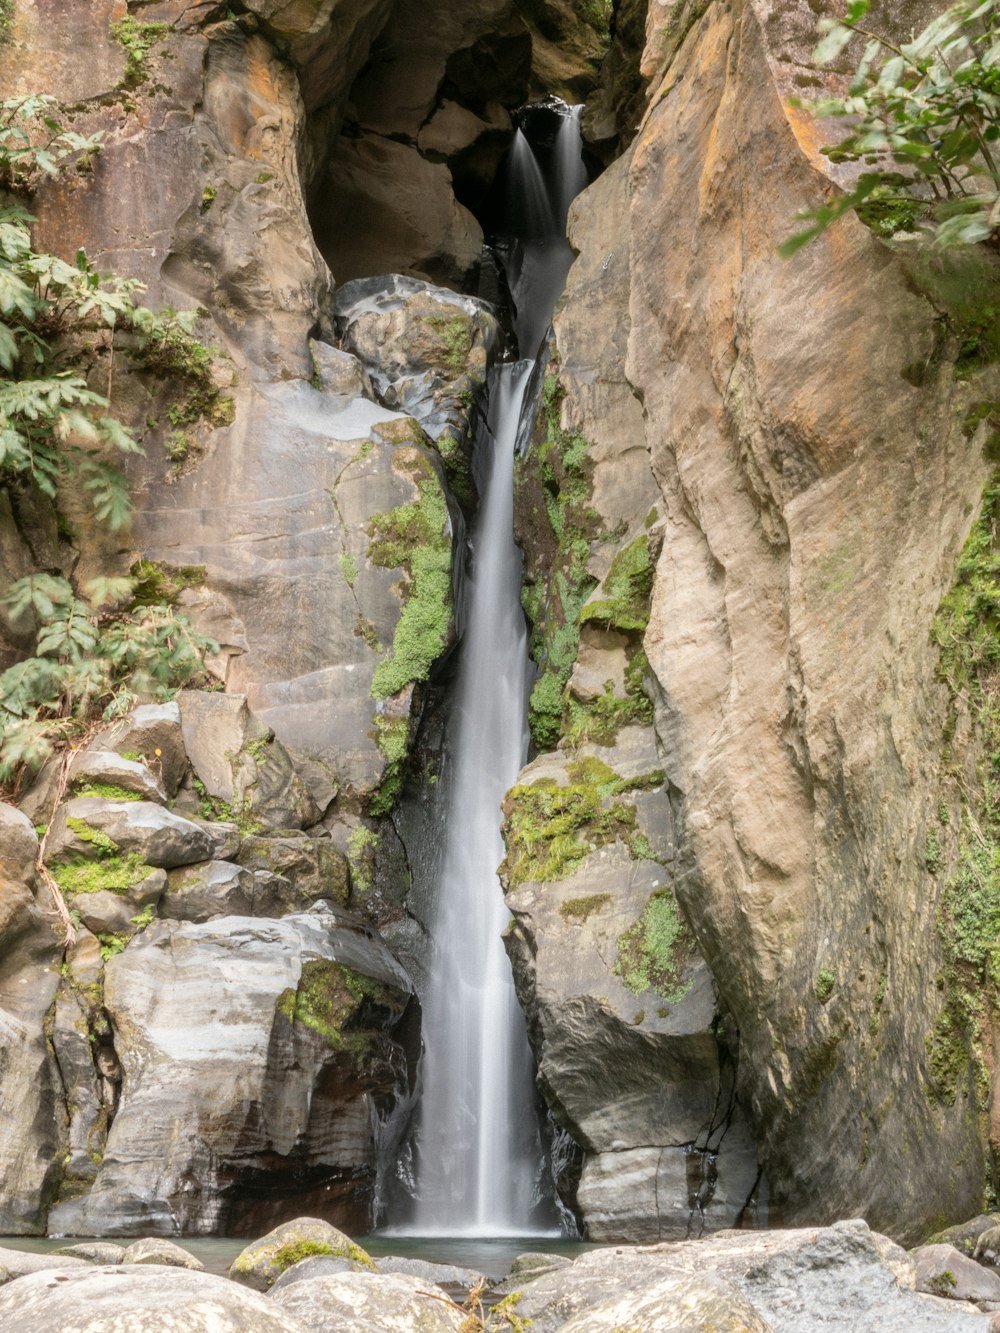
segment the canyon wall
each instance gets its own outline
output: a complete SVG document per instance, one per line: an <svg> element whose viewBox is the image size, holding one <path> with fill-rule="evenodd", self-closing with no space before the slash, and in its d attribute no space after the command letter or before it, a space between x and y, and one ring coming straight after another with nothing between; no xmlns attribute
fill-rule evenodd
<svg viewBox="0 0 1000 1333"><path fill-rule="evenodd" d="M412 1087L412 981L369 932L378 924L420 973L420 928L404 908L409 872L392 816L401 788L422 778L410 756L432 682L455 643L450 591L472 506L467 449L490 363L501 351L496 274L482 248L492 181L522 101L551 92L592 100L584 122L606 170L573 206L569 235L578 254L560 312L533 453L520 465L518 525L539 676L531 716L539 752L506 800L508 944L549 1110L574 1143L559 1188L593 1238L654 1239L757 1221L818 1222L855 1214L902 1238L977 1211L989 1175L992 1036L988 996L961 1029L945 918L974 800L976 743L967 710L941 680L932 627L980 505L995 372L964 335L913 244L879 237L851 215L788 262L775 254L797 211L823 202L847 175L818 151L837 134L788 100L822 86L810 63L816 14L803 0L617 4L609 42L593 5L342 0L234 5L17 2L0 54L3 95L52 91L80 131L105 134L93 172L44 184L34 199L36 245L146 282L147 302L199 308L227 418L172 428L170 393L117 348L98 371L147 447L132 469L138 513L126 541L78 523L72 540L16 486L0 512L4 581L39 565L81 576L145 559L202 571L180 601L221 646L211 670L250 721L185 736L169 797L195 830L238 806L257 822L191 846L152 899L127 886L137 916L154 897L162 919L104 959L98 939L119 921L106 902L65 955L49 924L31 829L11 817L0 884L4 1227L33 1232L55 1223L118 1231L256 1225L299 1196L326 1201L354 1226L371 1217L375 1146L366 1107L384 1118ZM136 1128L147 1105L175 1126L212 1118L185 1057L155 1027L164 958L191 958L231 981L239 967L212 921L237 916L232 940L265 959L254 1009L224 1015L255 1053L252 1079L233 1071L215 1164L178 1153L156 1181L120 1165L162 1150ZM33 824L47 823L56 792L51 769L23 804ZM339 1046L315 1019L317 977L338 1019ZM256 1212L233 1181L250 1173L270 1208ZM365 1059L340 1039L347 1018L364 1032ZM988 291L998 275L985 255L973 280ZM18 653L17 627L3 624L5 663ZM290 1114L299 1130L276 1139L267 1126ZM94 858L87 838L63 845L67 857ZM339 1088L336 1116L309 1112ZM251 748L272 745L268 781ZM345 994L342 966L369 980ZM230 1059L206 1038L198 1058ZM888 25L920 19L889 6ZM182 881L183 865L218 867Z"/></svg>

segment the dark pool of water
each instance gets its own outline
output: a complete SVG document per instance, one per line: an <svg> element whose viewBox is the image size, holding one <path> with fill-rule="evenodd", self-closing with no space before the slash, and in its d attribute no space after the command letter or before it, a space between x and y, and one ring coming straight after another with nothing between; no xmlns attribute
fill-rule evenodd
<svg viewBox="0 0 1000 1333"><path fill-rule="evenodd" d="M417 1237L374 1234L357 1238L359 1244L375 1258L399 1256L468 1267L493 1278L504 1277L516 1256L529 1251L540 1251L572 1257L598 1247L592 1244L542 1236L488 1238L470 1237ZM251 1242L248 1238L180 1237L176 1242L201 1261L209 1272L224 1275L237 1255ZM49 1253L85 1238L0 1237L0 1247L36 1253ZM107 1238L127 1246L128 1238Z"/></svg>

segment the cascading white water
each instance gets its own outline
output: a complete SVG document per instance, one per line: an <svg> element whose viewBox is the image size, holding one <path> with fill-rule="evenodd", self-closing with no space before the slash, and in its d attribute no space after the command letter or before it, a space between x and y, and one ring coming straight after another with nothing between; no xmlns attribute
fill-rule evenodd
<svg viewBox="0 0 1000 1333"><path fill-rule="evenodd" d="M555 192L557 203L557 218L561 229L565 228L566 219L570 205L587 184L587 170L580 150L581 138L580 123L583 109L582 105L569 108L569 114L563 117L557 134L554 153L555 171Z"/></svg>
<svg viewBox="0 0 1000 1333"><path fill-rule="evenodd" d="M526 394L535 366L531 359L499 367L492 380L488 423L475 458L482 506L471 538L472 566L464 595L465 626L447 749L453 758L442 778L443 844L431 930L434 945L423 1018L424 1047L415 1215L410 1233L495 1236L557 1230L554 1204L546 1209L539 1190L544 1160L535 1113L530 1049L501 937L508 917L496 871L504 851L500 832L502 800L525 760L528 740L526 717L531 675L524 618L520 605L521 558L513 536L513 460ZM527 139L518 130L509 165L510 185L528 200L529 234L513 248L518 260L509 275L521 351L537 352L572 258L566 241L554 234L555 203L546 192L542 211L537 196L545 184ZM566 115L576 134L576 155L581 154L578 119Z"/></svg>

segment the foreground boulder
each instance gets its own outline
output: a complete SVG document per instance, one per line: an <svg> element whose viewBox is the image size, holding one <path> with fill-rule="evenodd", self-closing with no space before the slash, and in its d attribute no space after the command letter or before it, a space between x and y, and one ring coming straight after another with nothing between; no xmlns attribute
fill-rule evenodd
<svg viewBox="0 0 1000 1333"><path fill-rule="evenodd" d="M409 1000L410 981L382 943L369 937L352 919L323 905L276 921L230 916L199 924L155 923L106 965L104 1005L114 1030L122 1090L95 1182L79 1197L57 1203L49 1212L50 1231L116 1235L247 1233L277 1222L298 1207L321 1203L361 1232L370 1229L377 1125L407 1082L406 1058L389 1034Z"/></svg>
<svg viewBox="0 0 1000 1333"><path fill-rule="evenodd" d="M219 1277L179 1268L150 1265L123 1267L81 1267L44 1270L22 1278L0 1289L0 1326L22 1333L104 1333L118 1329L134 1333L242 1333L307 1333L308 1327L264 1297Z"/></svg>
<svg viewBox="0 0 1000 1333"><path fill-rule="evenodd" d="M531 1322L532 1333L611 1333L617 1329L640 1329L645 1333L671 1333L713 1327L731 1327L759 1333L850 1333L876 1329L881 1333L987 1333L993 1322L973 1306L957 1301L942 1302L914 1291L915 1267L904 1251L860 1221L845 1221L823 1229L758 1232L730 1232L700 1241L647 1247L602 1249L579 1257L572 1265L536 1279L524 1288L515 1305L517 1317Z"/></svg>
<svg viewBox="0 0 1000 1333"><path fill-rule="evenodd" d="M466 1314L451 1302L443 1291L425 1280L411 1276L354 1273L302 1282L273 1292L270 1299L284 1311L300 1319L304 1325L321 1333L383 1333L387 1330L397 1330L401 1333L455 1333L468 1326Z"/></svg>
<svg viewBox="0 0 1000 1333"><path fill-rule="evenodd" d="M281 1225L242 1251L230 1267L229 1274L233 1280L260 1291L266 1291L289 1269L307 1259L321 1256L348 1260L354 1268L374 1269L374 1265L369 1255L347 1235L325 1221L316 1218L300 1217Z"/></svg>

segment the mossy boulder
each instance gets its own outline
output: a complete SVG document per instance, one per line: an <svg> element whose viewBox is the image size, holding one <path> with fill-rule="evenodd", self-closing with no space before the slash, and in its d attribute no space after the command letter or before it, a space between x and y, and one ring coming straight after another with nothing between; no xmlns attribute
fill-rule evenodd
<svg viewBox="0 0 1000 1333"><path fill-rule="evenodd" d="M322 1255L349 1260L354 1271L375 1271L375 1265L370 1256L344 1233L321 1219L303 1217L284 1223L244 1249L230 1267L229 1276L235 1281L260 1291L267 1291L285 1271L305 1258Z"/></svg>

